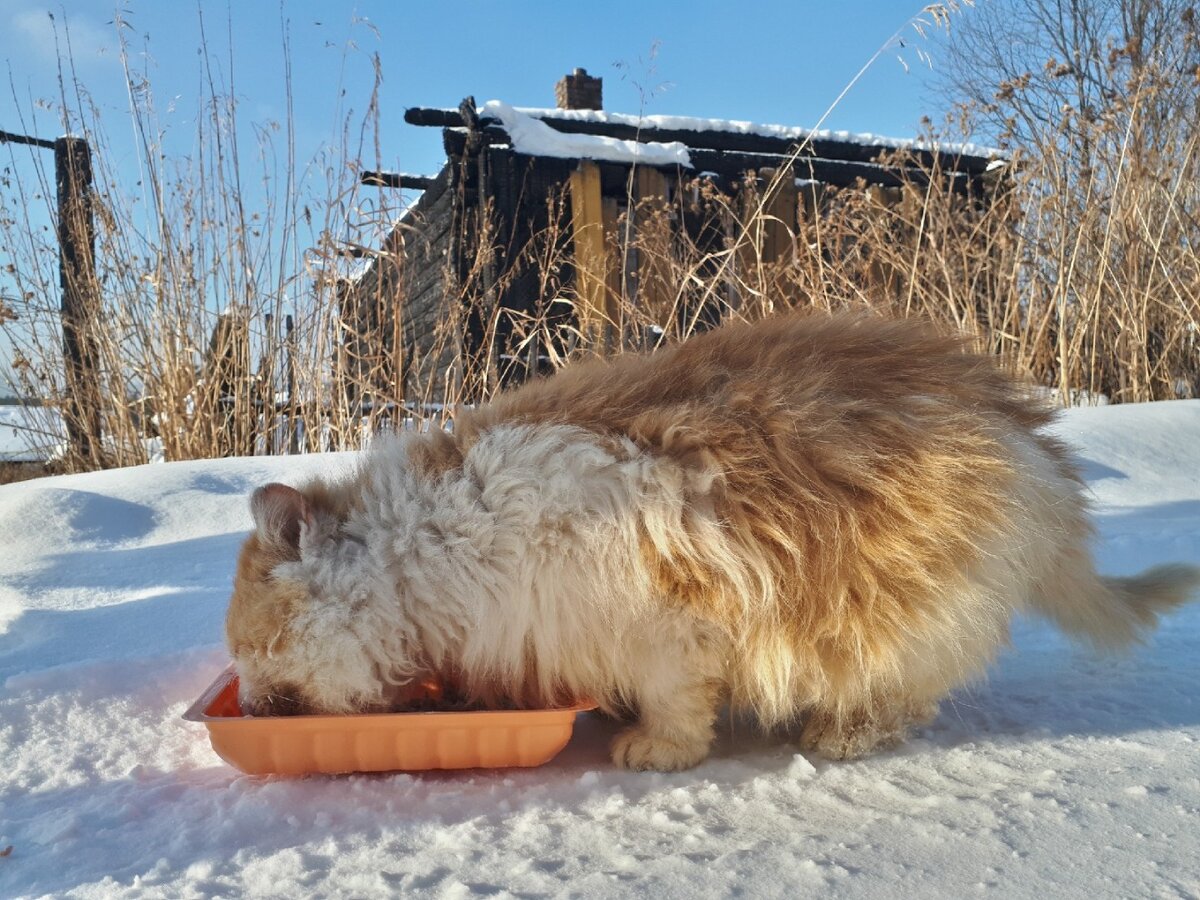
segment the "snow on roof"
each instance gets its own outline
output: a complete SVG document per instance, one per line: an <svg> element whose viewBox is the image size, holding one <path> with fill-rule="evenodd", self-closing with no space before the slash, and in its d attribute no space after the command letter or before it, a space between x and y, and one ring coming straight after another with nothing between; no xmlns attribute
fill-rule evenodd
<svg viewBox="0 0 1200 900"><path fill-rule="evenodd" d="M683 143L640 142L593 135L567 134L555 130L527 111L516 109L501 101L490 100L479 109L480 116L499 120L511 139L513 148L518 153L537 156L572 159L589 159L611 162L639 163L644 165L692 167L687 148Z"/></svg>
<svg viewBox="0 0 1200 900"><path fill-rule="evenodd" d="M551 119L624 125L632 127L682 131L730 133L800 141L809 139L834 141L842 143L910 150L923 150L982 157L1004 157L1008 154L1000 149L972 143L957 143L888 137L874 134L756 123L748 121L661 115L633 115L597 110L569 110L520 107L512 108L493 100L479 109L480 115L504 120L495 110L495 106L503 106L517 114L538 120Z"/></svg>
<svg viewBox="0 0 1200 900"><path fill-rule="evenodd" d="M375 262L375 256L364 256L353 259L343 276L347 282L358 283L370 270Z"/></svg>

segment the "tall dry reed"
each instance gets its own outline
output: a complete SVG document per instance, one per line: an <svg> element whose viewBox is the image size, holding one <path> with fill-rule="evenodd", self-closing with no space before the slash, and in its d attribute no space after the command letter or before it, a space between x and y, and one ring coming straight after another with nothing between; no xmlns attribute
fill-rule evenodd
<svg viewBox="0 0 1200 900"><path fill-rule="evenodd" d="M1084 117L1069 109L987 178L986 201L954 190L952 174L933 170L897 189L796 184L784 166L731 186L687 178L671 200L637 199L632 185L607 242L606 302L597 310L584 303L574 281L568 196L549 197L548 223L523 248L506 248L507 278L535 272L541 299L521 315L496 308L504 283L494 283L497 234L488 209L479 217L477 250L464 271L446 272L448 295L438 319L416 337L403 293L405 245L418 221L393 230L399 211L390 193L357 185L362 158L378 155L372 104L364 121L345 123L342 142L308 165L299 165L290 120L258 131L255 148L238 147L238 110L228 94L210 85L208 115L198 120L195 156L164 160L152 91L130 70L131 116L141 140L142 179L135 194L106 165L104 124L64 82L63 96L97 150L99 311L92 324L101 360L102 454L86 459L65 455L68 469L143 462L156 446L167 459L357 447L376 427L443 422L461 402L483 400L505 386L512 371L553 370L581 356L646 350L732 318L752 319L796 307L823 310L854 307L923 318L973 336L978 347L1057 392L1063 402L1100 397L1125 402L1200 396L1199 166L1194 128L1162 119L1155 93L1168 88L1150 78L1117 108ZM11 254L9 273L19 295L4 326L18 352L15 374L23 393L63 407L64 390L54 246L26 212L53 192L45 172L35 187L10 179L0 194L0 235ZM345 277L348 220L374 273L357 285ZM272 176L264 205L251 211L242 203L240 185L267 166ZM474 357L460 353L468 319L482 324L485 344ZM1090 148L1086 167L1070 151L1082 141Z"/></svg>

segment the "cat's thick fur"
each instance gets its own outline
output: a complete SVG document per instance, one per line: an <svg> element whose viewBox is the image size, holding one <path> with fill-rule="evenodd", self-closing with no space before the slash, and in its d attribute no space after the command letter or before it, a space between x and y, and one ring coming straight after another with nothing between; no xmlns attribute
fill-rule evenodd
<svg viewBox="0 0 1200 900"><path fill-rule="evenodd" d="M453 431L380 438L365 452L355 475L339 483L262 487L251 500L257 528L241 554L226 628L248 706L261 712L307 710L334 713L386 709L412 678L436 672L481 699L543 706L584 697L635 720L613 743L614 761L632 768L679 769L706 758L720 705L751 709L766 726L804 716L803 745L834 758L853 757L902 738L909 726L929 721L948 692L980 673L1005 641L1011 614L1027 608L1104 648L1131 643L1200 582L1196 568L1169 565L1129 580L1097 576L1087 548L1090 532L1080 483L1063 446L1042 431L1051 414L991 361L915 323L860 316L791 317L728 326L652 353L576 365L458 417Z"/></svg>

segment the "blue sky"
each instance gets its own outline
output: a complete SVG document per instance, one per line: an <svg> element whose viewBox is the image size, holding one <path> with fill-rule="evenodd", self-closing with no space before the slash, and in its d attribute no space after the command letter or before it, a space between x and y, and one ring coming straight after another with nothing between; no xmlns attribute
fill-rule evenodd
<svg viewBox="0 0 1200 900"><path fill-rule="evenodd" d="M167 152L188 153L201 85L201 19L217 80L234 87L243 123L282 121L286 107L283 52L286 33L292 61L297 156L304 161L340 139L340 124L348 115L361 114L368 102L376 53L382 70L380 149L384 168L417 173L435 173L443 160L439 131L404 125L403 110L412 105L455 106L467 94L523 106L553 106L553 83L576 66L603 77L607 110L739 119L814 127L864 64L899 31L906 46L887 49L823 122L825 127L901 137L914 135L924 114L939 121L947 105L930 87L930 72L917 50L927 51L937 67L938 41L922 39L909 24L925 4L920 0L869 0L783 3L698 0L687 5L616 0L602 4L559 2L340 3L314 0L225 3L129 0L122 8L131 66L146 73L167 131ZM75 0L52 6L21 0L0 0L0 62L6 84L0 87L0 129L52 138L64 130L54 110L58 60L69 28L74 69L107 123L115 169L133 183L137 177L125 82L112 3ZM0 147L0 164L19 178L33 178L29 149Z"/></svg>
<svg viewBox="0 0 1200 900"><path fill-rule="evenodd" d="M937 42L923 40L905 24L922 10L921 0L732 3L703 0L686 5L622 1L599 4L571 2L335 3L306 0L228 4L132 1L122 7L135 66L145 66L159 101L174 99L178 125L185 126L199 88L200 19L202 14L210 49L229 79L228 48L232 39L232 83L250 119L281 119L284 111L282 34L286 23L291 45L297 106L297 150L302 154L336 137L337 110L363 108L370 88L373 52L381 58L384 155L406 171L435 171L441 160L439 135L403 125L403 108L414 105L456 105L466 94L528 106L553 106L553 82L578 65L605 79L605 107L616 111L690 115L810 126L816 124L860 68L899 30L908 47L886 51L825 121L828 127L900 136L912 135L924 113L938 119L945 105L928 87L929 69L917 56L917 47L928 49L937 63ZM127 105L111 3L76 0L52 7L16 0L0 0L0 56L13 89L0 91L0 129L18 130L16 109L56 95L56 55L53 28L69 25L78 74L104 110L120 115ZM59 127L43 110L37 129L52 137Z"/></svg>

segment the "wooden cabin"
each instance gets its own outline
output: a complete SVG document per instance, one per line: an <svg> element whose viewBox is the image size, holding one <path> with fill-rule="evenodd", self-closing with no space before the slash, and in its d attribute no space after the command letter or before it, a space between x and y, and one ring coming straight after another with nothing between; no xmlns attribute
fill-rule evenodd
<svg viewBox="0 0 1200 900"><path fill-rule="evenodd" d="M579 336L601 332L600 341L636 343L645 339L615 323L614 297L688 319L693 328L715 323L738 296L709 291L698 300L680 303L674 287L656 275L655 253L613 252L623 238L648 227L655 216L699 248L727 246L730 239L729 211L749 195L768 212L756 252L763 258L784 260L794 247L797 220L819 214L823 190L845 188L896 192L902 184L925 184L932 166L971 202L985 202L994 154L892 140L727 121L613 114L602 111L602 81L579 68L556 85L557 109L516 109L494 102L480 107L469 97L456 109L411 108L404 115L409 125L441 128L447 162L433 178L373 172L363 174L364 184L423 191L358 280L343 287L344 330L348 344L384 346L407 400L472 399L549 369ZM531 332L524 324L533 321L562 326ZM413 384L423 385L424 397L414 397ZM353 367L361 352L347 353Z"/></svg>

